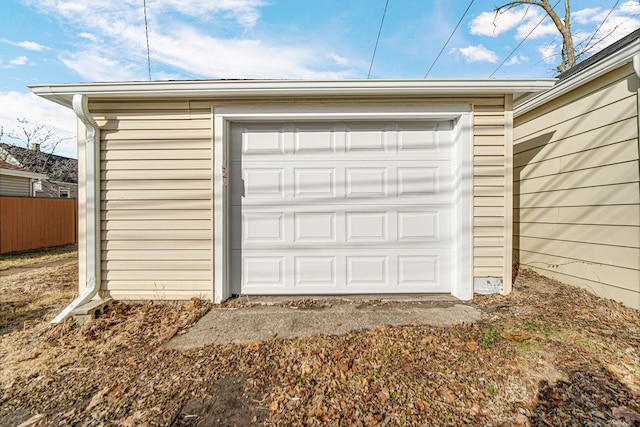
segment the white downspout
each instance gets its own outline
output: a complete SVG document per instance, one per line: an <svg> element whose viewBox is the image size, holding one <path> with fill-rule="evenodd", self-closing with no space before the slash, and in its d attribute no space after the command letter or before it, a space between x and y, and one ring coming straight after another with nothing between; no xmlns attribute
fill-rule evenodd
<svg viewBox="0 0 640 427"><path fill-rule="evenodd" d="M72 103L74 112L86 127L86 230L86 287L83 293L53 319L50 323L55 324L60 323L77 307L90 301L97 293L100 287L100 282L98 254L98 209L97 174L98 168L96 164L100 137L100 130L98 125L90 115L88 107L88 99L86 95L74 94Z"/></svg>
<svg viewBox="0 0 640 427"><path fill-rule="evenodd" d="M638 156L639 154L638 163L638 172L640 175L640 83L637 89L637 111L638 129L637 133L638 137L637 141L638 147ZM640 53L636 53L633 58L633 67L637 77L640 81Z"/></svg>

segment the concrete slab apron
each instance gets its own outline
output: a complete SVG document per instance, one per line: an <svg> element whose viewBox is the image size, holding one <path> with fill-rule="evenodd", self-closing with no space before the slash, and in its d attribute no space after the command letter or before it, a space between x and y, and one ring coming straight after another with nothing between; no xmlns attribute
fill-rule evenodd
<svg viewBox="0 0 640 427"><path fill-rule="evenodd" d="M247 344L256 340L285 339L323 334L340 335L354 330L373 329L380 325L425 325L441 327L463 322L468 323L477 322L480 318L480 310L468 305L457 304L447 307L432 307L415 304L408 305L404 304L368 305L341 304L329 307L306 309L299 309L283 306L261 306L233 309L213 309L185 334L177 336L167 343L166 347L173 349L188 349L208 344L225 344L230 343Z"/></svg>

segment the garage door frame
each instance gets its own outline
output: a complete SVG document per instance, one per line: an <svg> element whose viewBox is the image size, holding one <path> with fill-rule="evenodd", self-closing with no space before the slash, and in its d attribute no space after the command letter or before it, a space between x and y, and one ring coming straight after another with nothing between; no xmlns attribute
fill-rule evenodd
<svg viewBox="0 0 640 427"><path fill-rule="evenodd" d="M472 229L473 219L472 200L473 194L472 154L473 142L471 105L467 104L431 105L381 105L377 106L353 105L325 105L311 106L289 105L275 106L253 105L212 107L213 123L214 192L213 265L214 302L219 303L230 297L230 215L229 152L232 122L267 121L343 121L408 120L454 120L454 127L452 133L454 145L452 152L452 174L454 178L452 200L454 227L452 251L453 264L451 294L462 300L470 300L473 294L472 255Z"/></svg>

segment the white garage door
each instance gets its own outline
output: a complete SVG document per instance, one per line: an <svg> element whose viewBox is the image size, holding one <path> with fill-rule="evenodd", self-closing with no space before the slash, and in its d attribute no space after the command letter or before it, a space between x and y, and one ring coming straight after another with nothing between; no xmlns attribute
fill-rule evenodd
<svg viewBox="0 0 640 427"><path fill-rule="evenodd" d="M235 294L322 294L451 292L452 264L452 192L451 183L452 123L448 121L399 122L359 122L233 123L230 143L231 193L231 292Z"/></svg>

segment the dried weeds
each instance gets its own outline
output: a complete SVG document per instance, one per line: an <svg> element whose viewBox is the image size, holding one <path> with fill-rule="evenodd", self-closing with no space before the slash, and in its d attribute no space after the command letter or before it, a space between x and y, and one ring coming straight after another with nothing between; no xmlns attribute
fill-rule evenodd
<svg viewBox="0 0 640 427"><path fill-rule="evenodd" d="M184 352L163 349L162 343L183 332L212 307L206 302L194 300L182 305L115 303L104 316L80 327L69 321L54 327L38 321L21 330L14 329L0 336L2 367L0 371L0 424L17 425L31 419L31 425L356 425L583 425L632 426L640 424L640 316L636 311L526 271L520 272L512 295L479 297L475 302L485 314L483 322L444 328L417 326L393 327L382 325L373 330L353 332L340 336L316 336L290 340L257 341L248 345L211 345ZM303 299L288 306L311 310L326 303ZM30 276L27 287L42 288L44 282Z"/></svg>

